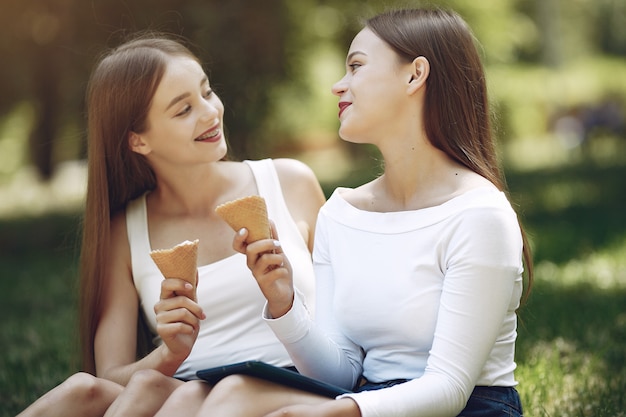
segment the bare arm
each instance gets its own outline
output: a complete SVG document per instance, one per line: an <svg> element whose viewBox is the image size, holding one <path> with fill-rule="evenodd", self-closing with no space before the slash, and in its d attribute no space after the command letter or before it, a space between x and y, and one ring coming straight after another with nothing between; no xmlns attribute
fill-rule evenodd
<svg viewBox="0 0 626 417"><path fill-rule="evenodd" d="M275 159L274 162L281 185L287 206L306 242L312 253L313 247L315 226L319 210L326 200L318 180L313 172L308 166L301 162L293 159Z"/></svg>
<svg viewBox="0 0 626 417"><path fill-rule="evenodd" d="M273 223L272 228L274 239L261 240L248 245L246 241L248 231L241 231L234 237L233 246L235 250L246 255L248 266L258 283L260 288L268 302L268 308L272 316L276 318L286 313L292 306L294 294L292 271L288 260L284 255L278 241L279 237ZM318 180L310 168L297 160L289 159L276 159L274 162L286 203L292 217L296 223L311 253L313 248L315 226L319 209L325 203L325 198Z"/></svg>
<svg viewBox="0 0 626 417"><path fill-rule="evenodd" d="M139 300L132 278L130 256L130 249L126 233L126 225L124 216L118 216L111 224L111 249L108 279L104 286L102 315L95 335L95 355L97 375L123 385L127 384L132 374L141 369L155 369L169 376L173 375L182 362L186 359L196 338L202 311L194 300L179 294L192 293L182 280L171 279L162 281L161 300L154 308L157 313L158 331L165 342L143 358L136 362L137 324Z"/></svg>

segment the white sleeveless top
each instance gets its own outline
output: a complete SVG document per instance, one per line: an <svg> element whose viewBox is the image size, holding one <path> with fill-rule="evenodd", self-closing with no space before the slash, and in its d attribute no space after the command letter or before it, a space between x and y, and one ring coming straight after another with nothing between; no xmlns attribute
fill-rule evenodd
<svg viewBox="0 0 626 417"><path fill-rule="evenodd" d="M207 317L201 324L199 334L191 353L179 368L174 376L183 379L196 379L195 372L201 369L248 360L261 360L277 366L291 366L292 362L285 349L262 318L261 314L265 300L254 278L246 265L245 256L238 253L208 265L198 266L199 282L197 291L198 301ZM295 285L300 296L312 309L314 305L314 278L311 257L307 246L287 208L273 162L269 159L257 161L244 161L251 169L256 181L258 193L266 200L269 218L275 222L282 246L293 268ZM130 203L126 210L127 230L130 246L133 278L149 328L156 335L156 318L153 308L159 298L162 275L149 255L150 248L145 194ZM153 340L157 346L163 342L157 335Z"/></svg>

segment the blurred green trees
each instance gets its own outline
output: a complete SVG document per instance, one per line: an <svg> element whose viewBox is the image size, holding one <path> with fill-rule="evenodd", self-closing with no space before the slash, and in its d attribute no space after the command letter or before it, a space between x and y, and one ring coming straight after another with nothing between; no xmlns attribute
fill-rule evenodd
<svg viewBox="0 0 626 417"><path fill-rule="evenodd" d="M397 0L0 0L0 189L0 289L3 320L0 335L3 356L0 365L0 416L12 416L75 370L72 365L76 240L80 226L76 209L41 216L21 214L22 207L47 209L36 196L47 196L43 189L27 190L23 182L14 181L5 194L2 183L24 165L35 164L42 178L50 178L59 162L81 158L85 150L83 95L89 73L98 55L136 30L149 29L170 32L188 38L205 64L214 87L225 103L229 141L236 157L254 158L293 153L302 148L344 147L352 162L368 148L354 148L337 139L337 99L330 94L331 84L343 75L345 53L359 26L359 19L394 5L418 5L426 2ZM588 132L594 139L577 145L580 116L610 99L623 104L626 94L626 0L428 0L432 3L454 8L467 19L482 47L498 134L501 139L511 197L529 231L536 260L537 283L529 306L522 311L518 355L520 390L529 415L623 416L625 379L623 373L626 326L624 249L626 222L623 212L626 168L626 139L598 126ZM326 167L340 165L326 152L325 161L317 172L328 196L336 185L355 186L375 175L368 159L366 169L324 182ZM58 187L81 190L82 169L64 172ZM13 190L27 194L14 216L5 216L4 202L14 200Z"/></svg>
<svg viewBox="0 0 626 417"><path fill-rule="evenodd" d="M43 178L50 178L58 161L83 157L84 153L84 119L83 98L86 81L96 58L104 48L114 46L134 31L148 29L169 32L186 37L203 60L216 90L224 101L227 109L225 117L231 146L236 157L259 157L302 146L303 137L315 140L334 136L336 128L336 103L329 92L332 82L342 75L344 54L359 25L359 19L395 5L419 5L424 2L335 0L175 0L3 0L0 15L0 50L3 60L0 70L0 148L0 175L10 173L4 161L22 158L22 164L34 164ZM499 88L503 84L513 88L524 79L501 80L509 73L501 68L535 68L562 69L582 61L612 56L624 65L626 49L626 3L619 0L487 0L476 2L457 0L439 0L431 3L454 8L467 19L483 47L486 65L497 69L499 84L494 90L496 107L506 128L502 131L510 136L520 135L506 118L519 104ZM14 141L21 141L28 152L13 156L16 146L5 145L7 120L18 112L26 125Z"/></svg>

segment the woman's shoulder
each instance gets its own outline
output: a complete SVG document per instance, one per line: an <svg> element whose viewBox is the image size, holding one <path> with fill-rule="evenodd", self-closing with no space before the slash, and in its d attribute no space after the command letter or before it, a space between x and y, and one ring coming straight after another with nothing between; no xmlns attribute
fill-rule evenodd
<svg viewBox="0 0 626 417"><path fill-rule="evenodd" d="M377 177L376 179L353 188L343 187L338 187L334 192L335 198L344 201L350 205L360 210L370 211L374 211L371 202L376 199L376 185L379 180Z"/></svg>
<svg viewBox="0 0 626 417"><path fill-rule="evenodd" d="M287 194L301 194L314 193L318 195L322 194L321 186L313 170L307 165L299 160L287 158L272 159L272 160L283 191Z"/></svg>
<svg viewBox="0 0 626 417"><path fill-rule="evenodd" d="M285 201L289 211L292 217L300 229L308 245L310 250L312 250L313 239L317 214L324 203L326 199L320 184L312 169L302 162L294 159L284 158L281 158L272 160L278 177Z"/></svg>
<svg viewBox="0 0 626 417"><path fill-rule="evenodd" d="M283 177L286 179L290 177L298 177L299 179L306 178L315 180L317 183L317 179L314 172L308 165L303 162L296 159L288 158L275 158L277 159L272 159L272 161L279 177L279 178L283 179Z"/></svg>

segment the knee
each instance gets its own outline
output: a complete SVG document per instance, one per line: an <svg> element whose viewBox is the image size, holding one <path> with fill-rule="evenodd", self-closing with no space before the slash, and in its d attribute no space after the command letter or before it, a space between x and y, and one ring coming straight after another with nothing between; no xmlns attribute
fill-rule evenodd
<svg viewBox="0 0 626 417"><path fill-rule="evenodd" d="M168 384L172 378L166 376L160 372L156 370L150 369L146 369L135 372L130 379L127 387L132 387L132 389L136 389L157 390Z"/></svg>
<svg viewBox="0 0 626 417"><path fill-rule="evenodd" d="M244 375L234 374L221 379L212 389L210 394L211 400L219 401L223 399L236 400L240 398L244 399L249 398L250 394L256 391L254 386L256 379Z"/></svg>
<svg viewBox="0 0 626 417"><path fill-rule="evenodd" d="M263 415L289 404L293 404L294 398L299 399L293 395L295 391L287 391L283 388L279 388L272 382L245 375L231 375L219 381L212 389L202 406L201 415ZM306 393L302 398L308 398Z"/></svg>
<svg viewBox="0 0 626 417"><path fill-rule="evenodd" d="M69 377L63 385L65 385L67 393L71 398L77 401L93 402L103 397L106 391L105 386L106 381L96 377L88 373L80 372Z"/></svg>
<svg viewBox="0 0 626 417"><path fill-rule="evenodd" d="M168 404L178 404L183 405L201 402L205 399L211 390L211 386L204 381L194 380L184 383L174 391L168 399Z"/></svg>

